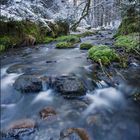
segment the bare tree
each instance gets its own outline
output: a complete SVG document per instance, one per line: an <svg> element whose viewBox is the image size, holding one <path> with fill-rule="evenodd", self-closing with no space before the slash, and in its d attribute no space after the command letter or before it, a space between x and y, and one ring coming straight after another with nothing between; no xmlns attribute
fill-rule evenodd
<svg viewBox="0 0 140 140"><path fill-rule="evenodd" d="M73 24L71 28L71 30L76 30L76 29L82 20L83 19L89 14L90 4L91 4L91 0L86 0L86 3L81 15L78 21Z"/></svg>

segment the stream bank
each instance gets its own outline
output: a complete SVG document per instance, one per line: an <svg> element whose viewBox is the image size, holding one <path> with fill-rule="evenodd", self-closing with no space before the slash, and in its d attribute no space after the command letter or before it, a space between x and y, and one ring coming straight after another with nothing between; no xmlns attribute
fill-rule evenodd
<svg viewBox="0 0 140 140"><path fill-rule="evenodd" d="M97 70L95 65L91 60L87 59L87 50L80 50L79 47L82 42L89 42L94 45L108 45L112 48L114 41L113 36L115 31L109 30L104 30L95 35L81 38L81 43L78 43L76 47L71 49L56 49L56 42L52 42L46 45L41 45L35 46L39 49L23 47L23 48L11 50L1 55L1 111L2 109L1 116L2 140L12 140L16 139L23 140L67 140L65 139L74 140L130 140L134 139L139 140L140 136L139 132L140 128L140 120L139 118L140 114L139 103L132 100L131 95L134 92L139 92L140 83L139 82L139 68L140 70L139 61L133 63L126 69L116 69L120 74L116 75L113 68L109 68L113 76L114 73L113 80L117 85L112 85L112 81L100 71L96 74ZM42 85L39 84L40 91L32 91L25 93L16 90L13 85L18 78L23 75L27 75L27 77L31 76L31 78L23 81L20 86L25 87L25 83L29 87L33 86L34 90L34 84L41 81ZM83 95L73 99L67 99L62 96L61 93L68 91L68 93L72 92L77 93L78 89ZM52 81L58 87L51 86ZM120 75L125 76L125 81ZM80 88L74 87L76 84ZM81 92L81 84L83 88ZM81 136L81 132L85 136ZM36 79L32 78L33 75ZM133 78L131 75L133 72ZM38 79L39 77L39 81L35 81Z"/></svg>

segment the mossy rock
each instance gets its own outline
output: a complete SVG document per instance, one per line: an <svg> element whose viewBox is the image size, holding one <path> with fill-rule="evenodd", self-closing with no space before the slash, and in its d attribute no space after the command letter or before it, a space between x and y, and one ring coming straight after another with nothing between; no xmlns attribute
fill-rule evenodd
<svg viewBox="0 0 140 140"><path fill-rule="evenodd" d="M51 29L51 36L56 38L56 37L64 35L68 35L69 33L69 23L67 21L63 20L58 20L53 23L52 22L48 23L48 24Z"/></svg>
<svg viewBox="0 0 140 140"><path fill-rule="evenodd" d="M83 50L87 50L93 47L93 45L89 43L83 43L80 45L80 49Z"/></svg>
<svg viewBox="0 0 140 140"><path fill-rule="evenodd" d="M108 46L102 45L98 46L93 46L90 50L89 48L88 54L89 58L94 61L98 63L101 61L103 65L108 65L112 62L117 61L119 60L119 56L118 55L115 51L116 50L110 49Z"/></svg>
<svg viewBox="0 0 140 140"><path fill-rule="evenodd" d="M115 42L115 46L124 48L126 52L131 52L140 51L140 43L139 36L140 38L139 33L134 33L136 34L122 35L117 37Z"/></svg>
<svg viewBox="0 0 140 140"><path fill-rule="evenodd" d="M56 48L61 49L75 48L74 47L74 45L68 42L60 42L56 44Z"/></svg>
<svg viewBox="0 0 140 140"><path fill-rule="evenodd" d="M2 36L0 36L0 44L5 46L5 50L10 47L16 46L16 45L21 43L22 40L20 40L22 39L17 36L5 35Z"/></svg>
<svg viewBox="0 0 140 140"><path fill-rule="evenodd" d="M58 41L64 41L75 44L80 42L80 38L74 35L69 35L67 36L61 36L56 39Z"/></svg>
<svg viewBox="0 0 140 140"><path fill-rule="evenodd" d="M140 18L139 16L132 16L134 17L131 16L129 17L124 17L124 18L121 23L119 27L117 32L114 37L116 37L122 35L127 35L131 33L138 32L140 32L139 24Z"/></svg>

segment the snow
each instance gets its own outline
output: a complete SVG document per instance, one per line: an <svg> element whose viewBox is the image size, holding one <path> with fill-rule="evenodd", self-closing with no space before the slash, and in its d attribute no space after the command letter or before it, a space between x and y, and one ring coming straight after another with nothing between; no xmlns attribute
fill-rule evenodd
<svg viewBox="0 0 140 140"><path fill-rule="evenodd" d="M66 0L62 2L62 0L52 0L54 1L48 0L9 0L5 5L1 5L1 16L2 16L15 20L23 20L30 19L31 21L40 22L45 25L47 26L48 21L49 22L53 22L58 19L67 19L69 22L70 23L75 20L78 20L81 15L81 10L83 9L84 5L84 3L79 6L80 7L75 7L73 4L73 0ZM114 21L114 25L111 21L110 25L104 26L102 27L109 28L116 28L119 26L120 22L121 21L118 20ZM87 24L87 18L86 20L82 20L80 24L81 27L86 29L86 28L91 26L96 20L90 22L91 25ZM78 3L82 2L84 0L78 0ZM99 28L101 27L96 27ZM110 0L112 1L114 0Z"/></svg>

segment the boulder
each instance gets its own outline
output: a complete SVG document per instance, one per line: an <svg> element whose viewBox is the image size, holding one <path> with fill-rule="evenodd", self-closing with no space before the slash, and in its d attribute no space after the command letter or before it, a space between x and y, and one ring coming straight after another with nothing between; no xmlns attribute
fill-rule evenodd
<svg viewBox="0 0 140 140"><path fill-rule="evenodd" d="M73 98L82 96L86 94L85 86L83 82L78 77L74 76L59 76L61 77L57 77L53 79L52 84L53 88L63 96L63 97L68 98Z"/></svg>
<svg viewBox="0 0 140 140"><path fill-rule="evenodd" d="M5 138L9 137L7 138L11 137L16 138L18 137L19 139L20 135L22 138L25 134L26 136L28 135L34 132L35 132L36 124L36 122L34 120L30 119L20 119L22 120L18 120L10 124L6 129L1 132L2 133L2 137L7 137Z"/></svg>
<svg viewBox="0 0 140 140"><path fill-rule="evenodd" d="M14 86L15 89L23 93L25 93L38 92L42 90L42 82L39 78L34 75L22 75L18 77L13 86Z"/></svg>

